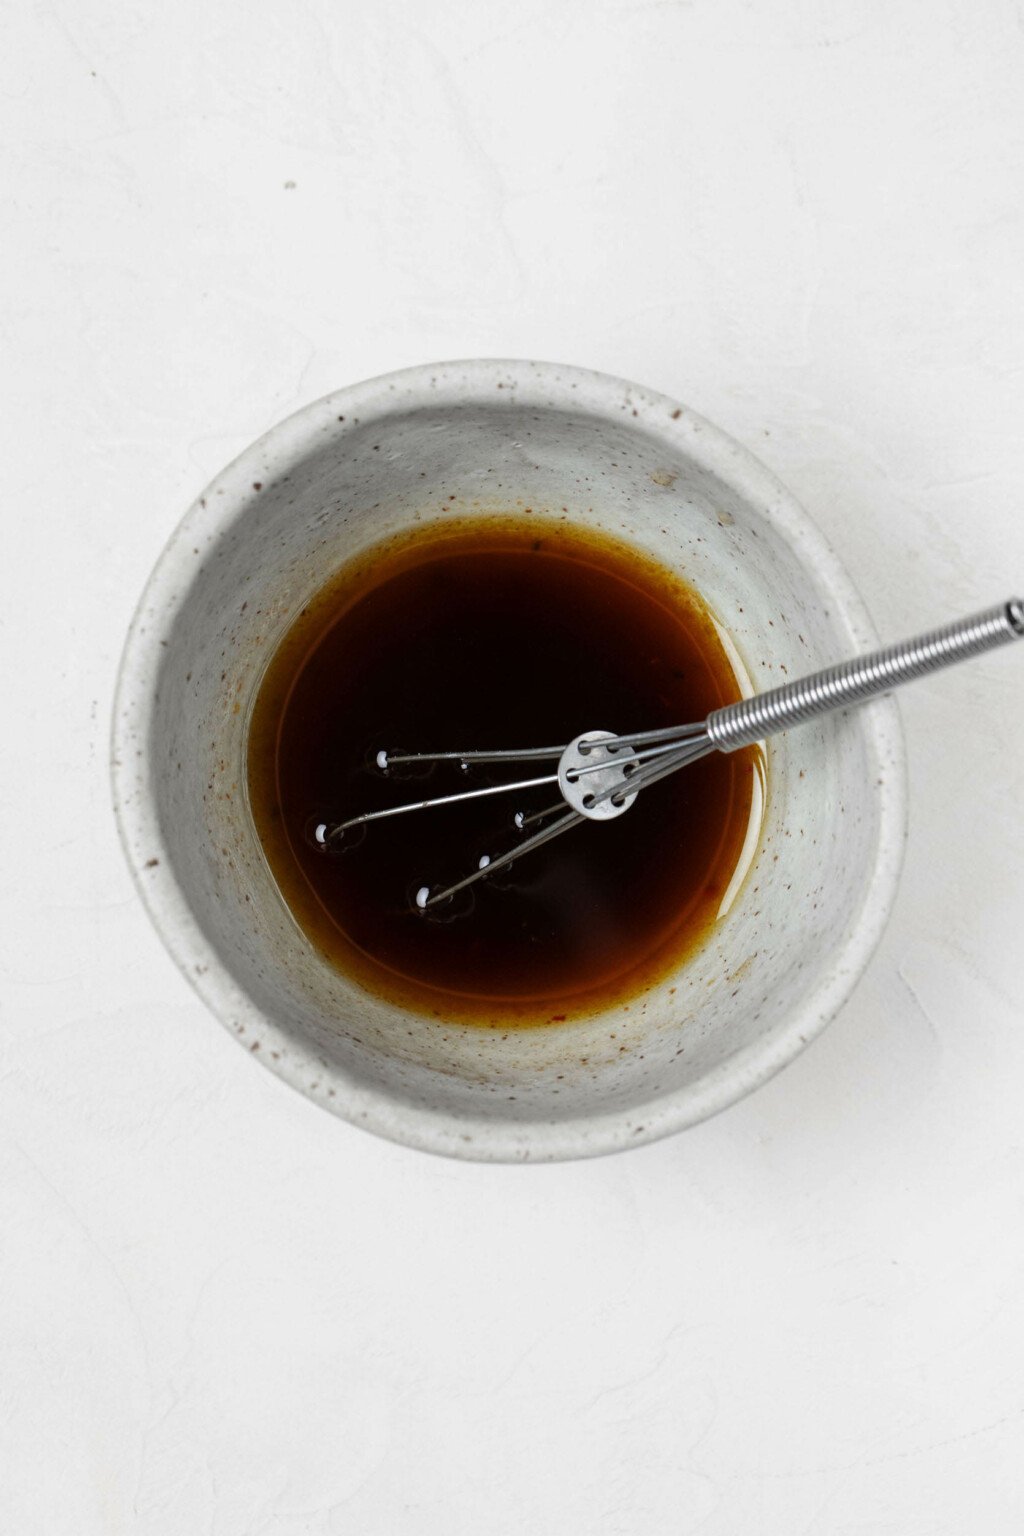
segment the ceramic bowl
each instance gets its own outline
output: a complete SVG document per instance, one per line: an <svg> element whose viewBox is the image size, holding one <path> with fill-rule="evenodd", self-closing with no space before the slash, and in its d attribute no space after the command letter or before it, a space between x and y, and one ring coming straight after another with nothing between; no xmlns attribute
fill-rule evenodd
<svg viewBox="0 0 1024 1536"><path fill-rule="evenodd" d="M337 566L393 533L449 515L452 494L461 514L548 507L628 540L686 575L716 613L758 691L878 644L860 597L821 534L775 477L739 445L677 402L622 380L548 363L476 361L419 367L343 389L278 424L219 475L189 511L161 556L132 623L121 666L113 732L113 790L123 845L143 900L172 957L215 1015L257 1061L334 1114L395 1141L476 1160L545 1160L613 1152L677 1131L720 1110L770 1078L825 1026L850 993L881 933L894 899L905 832L904 752L896 706L889 700L801 727L769 745L767 799L759 845L743 884L700 951L642 999L567 1026L503 1032L440 1023L395 1009L336 972L310 946L284 906L255 836L245 794L246 730L263 668L296 610Z"/></svg>

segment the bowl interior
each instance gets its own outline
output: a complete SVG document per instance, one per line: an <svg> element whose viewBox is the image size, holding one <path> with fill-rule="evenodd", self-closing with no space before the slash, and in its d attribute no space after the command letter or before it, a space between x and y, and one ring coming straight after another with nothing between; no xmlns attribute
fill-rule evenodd
<svg viewBox="0 0 1024 1536"><path fill-rule="evenodd" d="M625 538L677 569L701 592L731 638L755 689L762 690L861 649L872 637L828 550L773 480L728 440L670 402L584 376L527 380L493 365L489 373L348 391L310 408L248 451L213 484L174 536L143 602L126 655L115 748L140 765L117 785L128 853L166 941L227 1026L268 1065L327 1106L397 1138L467 1155L528 1156L608 1149L694 1119L766 1076L827 1018L861 962L854 953L876 885L888 780L901 777L889 707L827 718L771 743L763 830L750 871L704 947L662 985L633 1003L566 1027L499 1032L417 1018L367 993L325 964L295 925L277 890L255 835L245 794L245 732L262 671L294 614L335 568L412 523L522 508L569 516Z"/></svg>

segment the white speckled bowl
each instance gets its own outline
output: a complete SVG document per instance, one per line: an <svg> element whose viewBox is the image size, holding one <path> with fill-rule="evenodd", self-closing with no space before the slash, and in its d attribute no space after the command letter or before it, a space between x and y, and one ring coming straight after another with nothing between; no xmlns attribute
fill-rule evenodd
<svg viewBox="0 0 1024 1536"><path fill-rule="evenodd" d="M543 363L476 361L417 368L340 390L278 425L217 477L179 525L150 579L127 640L118 687L112 745L115 804L125 851L149 914L179 966L223 1024L272 1071L336 1114L401 1143L472 1159L543 1160L605 1153L652 1140L708 1117L771 1077L820 1031L848 996L879 938L895 895L905 831L904 753L897 712L891 700L805 727L771 744L767 812L759 852L739 896L702 950L640 1005L563 1027L496 1033L403 1014L334 973L304 939L284 907L255 837L244 794L246 725L261 672L293 613L335 566L414 520L444 517L443 497L455 493L460 511L550 506L620 535L686 573L727 627L759 690L876 644L876 636L850 580L813 524L770 473L733 441L675 402L611 377Z"/></svg>

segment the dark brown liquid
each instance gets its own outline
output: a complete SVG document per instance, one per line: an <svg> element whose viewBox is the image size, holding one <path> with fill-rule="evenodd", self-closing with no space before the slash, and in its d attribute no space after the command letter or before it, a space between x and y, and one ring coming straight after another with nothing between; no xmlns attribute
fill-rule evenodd
<svg viewBox="0 0 1024 1536"><path fill-rule="evenodd" d="M484 749L564 743L586 730L633 731L695 721L739 695L736 678L708 612L683 581L619 542L537 517L449 522L379 549L336 577L300 615L272 662L257 702L250 738L249 788L257 826L282 893L306 932L336 966L377 993L437 1016L484 1024L535 1024L580 1014L640 992L686 955L714 922L748 833L755 766L752 754L713 755L643 792L625 815L606 823L585 822L436 910L416 910L416 889L451 884L518 840L512 816L557 803L557 785L378 821L328 853L313 838L314 824L488 783L554 772L554 764L482 767L468 774L455 765L437 765L426 775L377 768L376 752Z"/></svg>

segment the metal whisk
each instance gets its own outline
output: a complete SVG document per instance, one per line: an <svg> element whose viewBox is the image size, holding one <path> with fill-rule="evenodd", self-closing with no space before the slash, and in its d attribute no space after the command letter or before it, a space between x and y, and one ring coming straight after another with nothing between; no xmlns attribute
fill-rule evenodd
<svg viewBox="0 0 1024 1536"><path fill-rule="evenodd" d="M905 683L1024 636L1024 600L1015 598L906 642L840 664L712 712L703 722L625 735L602 730L586 731L567 744L522 749L404 754L377 753L377 766L383 773L396 766L450 762L462 765L550 761L558 766L550 773L429 798L316 826L315 839L326 849L337 848L352 830L381 819L485 797L557 785L560 799L536 813L516 812L515 824L519 832L539 823L539 829L502 855L481 858L479 867L454 884L441 888L421 887L414 900L421 912L435 906L586 820L607 821L625 813L645 789L713 751L731 752L834 710L862 703Z"/></svg>

